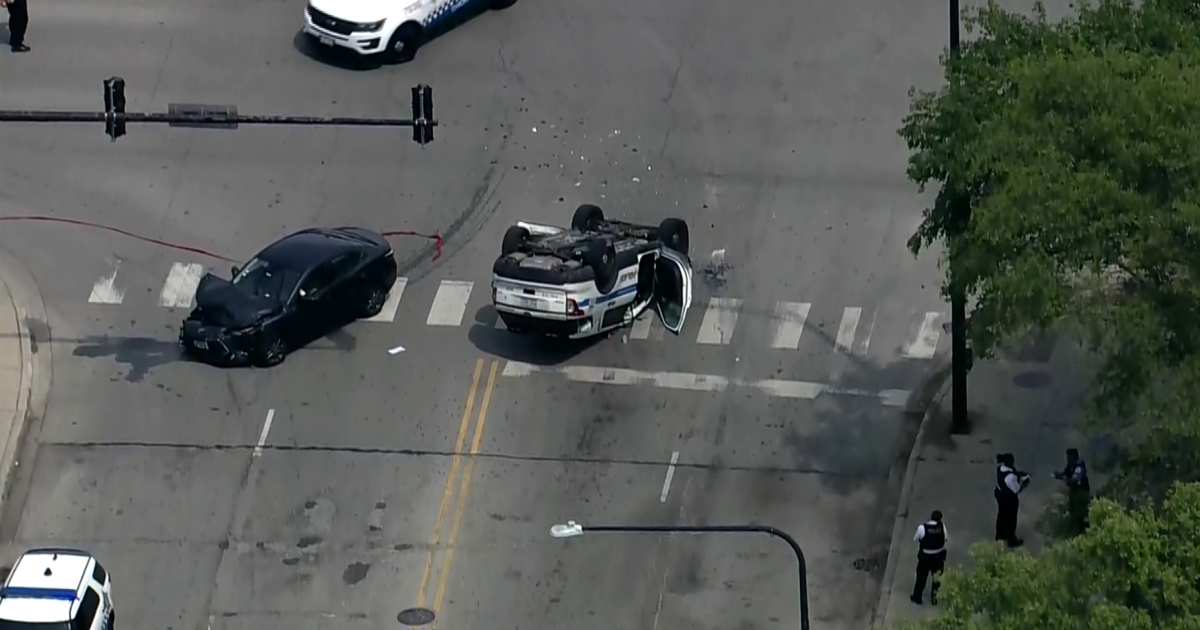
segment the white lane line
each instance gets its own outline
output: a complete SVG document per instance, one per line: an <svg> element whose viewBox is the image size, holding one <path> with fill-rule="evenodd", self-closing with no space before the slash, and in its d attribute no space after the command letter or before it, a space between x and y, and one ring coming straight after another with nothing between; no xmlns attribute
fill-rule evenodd
<svg viewBox="0 0 1200 630"><path fill-rule="evenodd" d="M119 269L120 261L115 259L112 263L112 268L111 273L103 276L97 280L93 287L89 297L89 303L98 304L106 304L117 305L123 302L124 294L122 290L115 286L115 282Z"/></svg>
<svg viewBox="0 0 1200 630"><path fill-rule="evenodd" d="M672 454L663 485L660 496L660 503L665 503L667 499L675 470L679 457L679 452L675 450Z"/></svg>
<svg viewBox="0 0 1200 630"><path fill-rule="evenodd" d="M777 323L771 348L797 350L811 307L811 303L778 302L775 313Z"/></svg>
<svg viewBox="0 0 1200 630"><path fill-rule="evenodd" d="M844 311L838 330L835 341L835 348L836 352L844 354L851 354L856 335L857 328L862 314L862 309L858 307L846 307Z"/></svg>
<svg viewBox="0 0 1200 630"><path fill-rule="evenodd" d="M473 286L473 282L467 281L455 281L447 280L441 282L435 297L427 319L427 325L436 326L460 326Z"/></svg>
<svg viewBox="0 0 1200 630"><path fill-rule="evenodd" d="M629 334L629 339L640 340L647 340L650 334L652 325L655 318L650 309L646 309L632 325Z"/></svg>
<svg viewBox="0 0 1200 630"><path fill-rule="evenodd" d="M871 318L862 340L858 343L855 349L855 354L862 356L866 356L874 329L876 324L878 313L877 309L872 311Z"/></svg>
<svg viewBox="0 0 1200 630"><path fill-rule="evenodd" d="M190 306L200 280L205 273L203 265L192 263L174 263L160 294L159 302L160 306L172 308L185 308Z"/></svg>
<svg viewBox="0 0 1200 630"><path fill-rule="evenodd" d="M729 344L732 338L737 321L742 300L731 298L711 298L705 313L697 338L697 344L722 345Z"/></svg>
<svg viewBox="0 0 1200 630"><path fill-rule="evenodd" d="M253 452L253 457L256 458L261 457L272 425L275 410L272 408L268 410L264 424L261 432Z"/></svg>
<svg viewBox="0 0 1200 630"><path fill-rule="evenodd" d="M933 357L935 352L940 333L936 325L941 314L936 312L927 312L914 340L903 349L903 357L911 359L928 359Z"/></svg>
<svg viewBox="0 0 1200 630"><path fill-rule="evenodd" d="M380 313L372 317L365 320L372 322L391 322L393 321L407 284L407 278L399 277L394 283Z"/></svg>
<svg viewBox="0 0 1200 630"><path fill-rule="evenodd" d="M527 377L536 373L561 375L572 381L595 384L626 385L647 385L676 390L708 392L720 392L732 387L752 388L773 397L813 400L823 395L852 396L878 399L888 406L902 406L910 393L906 390L883 390L879 391L851 388L838 388L825 383L771 379L760 380L732 379L717 375L677 372L654 372L617 368L605 368L589 366L542 366L516 361L508 361L502 372L503 377Z"/></svg>

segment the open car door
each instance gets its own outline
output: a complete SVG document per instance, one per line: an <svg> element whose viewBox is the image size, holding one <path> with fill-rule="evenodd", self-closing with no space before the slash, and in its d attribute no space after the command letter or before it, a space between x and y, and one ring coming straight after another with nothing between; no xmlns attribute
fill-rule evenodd
<svg viewBox="0 0 1200 630"><path fill-rule="evenodd" d="M656 261L656 275L654 289L654 304L660 319L665 328L674 334L678 334L682 329L692 298L692 270L689 259L686 255L663 246Z"/></svg>

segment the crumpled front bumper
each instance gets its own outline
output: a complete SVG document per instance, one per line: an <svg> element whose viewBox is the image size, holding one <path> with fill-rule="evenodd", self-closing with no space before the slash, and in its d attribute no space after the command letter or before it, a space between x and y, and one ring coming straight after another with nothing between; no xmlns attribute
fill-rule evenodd
<svg viewBox="0 0 1200 630"><path fill-rule="evenodd" d="M244 346L244 338L217 326L206 325L199 321L189 319L182 323L179 339L179 344L184 355L206 363L227 366L241 366L249 364L249 352Z"/></svg>

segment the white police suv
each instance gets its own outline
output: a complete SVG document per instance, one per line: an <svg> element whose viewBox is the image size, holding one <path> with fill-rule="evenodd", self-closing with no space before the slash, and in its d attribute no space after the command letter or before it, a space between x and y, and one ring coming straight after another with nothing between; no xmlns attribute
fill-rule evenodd
<svg viewBox="0 0 1200 630"><path fill-rule="evenodd" d="M656 228L607 219L599 207L585 203L576 210L570 229L522 222L509 228L504 236L499 257L493 265L492 302L500 318L510 331L555 337L578 338L594 336L632 323L652 305L666 329L677 335L682 328L692 297L692 268L688 257L689 229L682 219L666 218Z"/></svg>
<svg viewBox="0 0 1200 630"><path fill-rule="evenodd" d="M84 551L69 549L34 549L23 554L12 569L0 592L0 630L112 630L115 620L115 613L112 598L112 578L92 555Z"/></svg>
<svg viewBox="0 0 1200 630"><path fill-rule="evenodd" d="M465 16L474 9L503 9L514 4L517 0L309 0L305 13L304 32L325 46L345 48L365 56L380 55L390 62L412 58L426 36L448 25L452 18Z"/></svg>

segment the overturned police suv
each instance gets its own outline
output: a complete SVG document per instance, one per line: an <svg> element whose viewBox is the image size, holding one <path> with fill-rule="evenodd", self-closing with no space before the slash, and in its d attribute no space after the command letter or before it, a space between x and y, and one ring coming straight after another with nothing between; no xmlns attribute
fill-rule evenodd
<svg viewBox="0 0 1200 630"><path fill-rule="evenodd" d="M587 204L579 206L568 228L522 222L508 228L502 241L501 254L493 265L492 302L500 318L511 332L580 339L629 325L653 304L664 328L678 335L692 299L692 271L689 256L689 228L682 219L666 218L657 227L632 224L606 218L598 206Z"/></svg>

